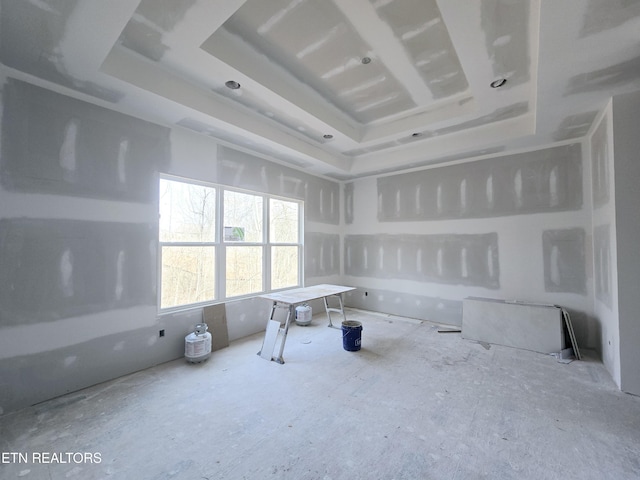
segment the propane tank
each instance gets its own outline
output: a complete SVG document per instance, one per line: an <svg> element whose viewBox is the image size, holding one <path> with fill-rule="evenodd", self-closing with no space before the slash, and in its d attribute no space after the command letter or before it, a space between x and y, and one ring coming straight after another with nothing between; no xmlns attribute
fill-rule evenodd
<svg viewBox="0 0 640 480"><path fill-rule="evenodd" d="M312 317L312 308L305 303L296 307L295 312L295 321L297 325L307 326L311 323Z"/></svg>
<svg viewBox="0 0 640 480"><path fill-rule="evenodd" d="M208 327L206 323L201 323L196 325L194 331L185 337L185 356L188 362L195 363L199 363L208 359L211 354L211 335L208 331L207 333Z"/></svg>

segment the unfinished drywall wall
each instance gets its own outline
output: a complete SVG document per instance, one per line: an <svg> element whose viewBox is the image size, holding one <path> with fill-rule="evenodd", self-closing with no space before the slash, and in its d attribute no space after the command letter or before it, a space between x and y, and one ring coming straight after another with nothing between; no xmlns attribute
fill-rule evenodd
<svg viewBox="0 0 640 480"><path fill-rule="evenodd" d="M395 235L382 234L372 235L346 235L344 248L345 256L344 266L346 275L390 279L408 279L418 281L433 281L441 283L481 286L487 288L494 289L499 287L498 241L496 233L487 234Z"/></svg>
<svg viewBox="0 0 640 480"><path fill-rule="evenodd" d="M10 78L2 84L2 113L0 163L0 415L75 390L183 356L185 336L203 319L202 308L160 315L157 308L157 263L158 179L161 172L305 200L308 213L305 225L310 247L306 260L314 265L307 281L338 283L340 268L340 243L338 234L340 215L340 184L220 146L210 137L160 126ZM255 298L224 304L230 341L265 329L270 302Z"/></svg>
<svg viewBox="0 0 640 480"><path fill-rule="evenodd" d="M623 391L640 395L640 350L638 346L640 339L640 296L637 291L640 280L640 256L638 250L640 243L640 198L638 186L640 175L640 135L638 135L638 125L640 121L640 91L613 97L612 110L613 125L615 202L616 246L617 290L620 343L620 386Z"/></svg>
<svg viewBox="0 0 640 480"><path fill-rule="evenodd" d="M614 179L612 174L614 166L613 141L613 129L611 105L610 103L596 119L589 141L592 174L591 191L593 206L592 221L593 227L593 261L594 315L601 331L600 348L603 363L618 386L620 386L620 334L618 318L616 233L615 202L612 192L614 192Z"/></svg>
<svg viewBox="0 0 640 480"><path fill-rule="evenodd" d="M340 183L310 175L294 169L282 166L277 164L240 151L225 147L219 147L216 182L241 188L305 200L305 218L310 221L338 225L340 220Z"/></svg>
<svg viewBox="0 0 640 480"><path fill-rule="evenodd" d="M610 196L610 173L612 156L610 153L610 135L608 131L608 117L603 117L599 122L597 127L592 135L590 140L591 152L592 193L594 208L599 208L608 204Z"/></svg>
<svg viewBox="0 0 640 480"><path fill-rule="evenodd" d="M572 229L545 230L542 235L545 279L545 290L549 292L561 292L586 294L586 263L585 240L586 234L584 229L576 228Z"/></svg>
<svg viewBox="0 0 640 480"><path fill-rule="evenodd" d="M308 281L315 277L324 277L330 275L340 275L340 236L337 234L328 234L320 232L307 232L305 235L305 244L304 248L305 258L305 279Z"/></svg>
<svg viewBox="0 0 640 480"><path fill-rule="evenodd" d="M378 217L380 221L409 221L457 218L477 218L551 212L582 209L583 200L581 147L578 143L520 154L508 155L470 164L460 164L439 168L383 177L378 178Z"/></svg>
<svg viewBox="0 0 640 480"><path fill-rule="evenodd" d="M4 115L7 120L3 124L2 160L0 164L0 181L4 189L17 192L40 193L150 203L155 201L157 188L153 174L167 165L169 152L168 129L52 92L18 80L9 79L4 86Z"/></svg>
<svg viewBox="0 0 640 480"><path fill-rule="evenodd" d="M350 182L349 194L353 199L352 222L345 225L344 250L344 271L346 283L357 287L356 292L347 297L349 305L457 325L461 324L461 301L471 296L556 304L566 307L571 314L580 344L585 348L598 348L599 333L593 314L593 303L590 236L591 228L590 197L582 194L590 188L589 165L583 157L582 143L570 143L537 150L499 156L468 163L458 163Z"/></svg>
<svg viewBox="0 0 640 480"><path fill-rule="evenodd" d="M0 163L0 414L157 363L176 354L176 345L158 341L158 323L156 315L157 281L157 172L169 164L169 129L13 79L9 78L2 84L2 145Z"/></svg>
<svg viewBox="0 0 640 480"><path fill-rule="evenodd" d="M344 218L345 224L349 224L353 223L353 192L354 188L353 183L346 183L343 188L344 202Z"/></svg>
<svg viewBox="0 0 640 480"><path fill-rule="evenodd" d="M3 355L0 359L0 415L111 379L184 355L184 345L164 341L158 335L158 328L175 328L175 326L162 324L144 325L149 322L143 317L154 317L154 310L127 310L126 317L129 324L138 323L131 330L118 323L120 330L105 328L104 323L112 322L124 314L113 311L108 315L79 317L76 328L90 331L86 337L74 330L73 325L60 321L51 328L39 325L31 330L22 330L17 338L9 331L3 329L1 335L12 337L17 347L8 350L4 347L9 341L0 340ZM66 336L69 341L65 344L45 338L36 341L41 349L34 351L31 347L25 348L25 338L32 340L48 335ZM180 328L186 336L189 330L181 325Z"/></svg>
<svg viewBox="0 0 640 480"><path fill-rule="evenodd" d="M437 318L439 322L454 325L460 325L462 316L462 301L433 297L426 294L416 294L390 289L381 289L361 287L344 294L344 301L346 305L355 308L421 319L430 320Z"/></svg>
<svg viewBox="0 0 640 480"><path fill-rule="evenodd" d="M156 253L157 247L156 226L152 224L97 222L76 220L27 218L0 219L0 266L0 326L33 324L134 306L156 306Z"/></svg>
<svg viewBox="0 0 640 480"><path fill-rule="evenodd" d="M612 261L611 238L611 226L608 224L594 226L593 238L594 244L594 272L595 298L611 309L613 307L612 288Z"/></svg>

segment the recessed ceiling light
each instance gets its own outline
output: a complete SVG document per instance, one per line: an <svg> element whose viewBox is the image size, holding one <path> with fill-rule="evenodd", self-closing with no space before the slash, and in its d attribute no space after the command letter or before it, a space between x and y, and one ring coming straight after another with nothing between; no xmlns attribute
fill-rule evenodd
<svg viewBox="0 0 640 480"><path fill-rule="evenodd" d="M418 137L422 136L422 133L418 132L415 132L414 134L413 132L411 136L415 138Z"/></svg>
<svg viewBox="0 0 640 480"><path fill-rule="evenodd" d="M500 78L495 80L490 83L491 88L498 88L503 86L506 84L507 80L506 78Z"/></svg>
<svg viewBox="0 0 640 480"><path fill-rule="evenodd" d="M371 63L372 59L370 57L366 56L362 58L361 63L366 65L367 64Z"/></svg>
<svg viewBox="0 0 640 480"><path fill-rule="evenodd" d="M323 135L323 137L324 139L329 140L333 138L333 135L331 134L327 134Z"/></svg>
<svg viewBox="0 0 640 480"><path fill-rule="evenodd" d="M233 90L236 90L240 88L241 86L239 82L232 80L230 80L225 83L225 86Z"/></svg>

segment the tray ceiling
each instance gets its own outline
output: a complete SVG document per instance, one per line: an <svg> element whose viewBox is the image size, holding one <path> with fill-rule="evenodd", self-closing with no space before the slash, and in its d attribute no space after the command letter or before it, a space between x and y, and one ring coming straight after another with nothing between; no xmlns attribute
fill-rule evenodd
<svg viewBox="0 0 640 480"><path fill-rule="evenodd" d="M120 108L212 136L224 143L340 179L549 144L585 136L596 114L612 94L639 89L637 52L640 0L566 0L562 2L507 0L231 0L113 0L108 7L98 0L33 0L22 2L3 0L0 4L0 59L14 76L21 72L116 105ZM496 79L506 83L497 89L490 86ZM235 82L239 88L228 88L228 82Z"/></svg>

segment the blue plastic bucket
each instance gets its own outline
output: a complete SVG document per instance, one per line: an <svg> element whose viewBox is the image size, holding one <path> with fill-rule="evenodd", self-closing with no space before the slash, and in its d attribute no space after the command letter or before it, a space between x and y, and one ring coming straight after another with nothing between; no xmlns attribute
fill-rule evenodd
<svg viewBox="0 0 640 480"><path fill-rule="evenodd" d="M360 350L361 346L361 336L362 326L361 322L355 321L347 320L342 322L343 348L348 351L356 351Z"/></svg>

